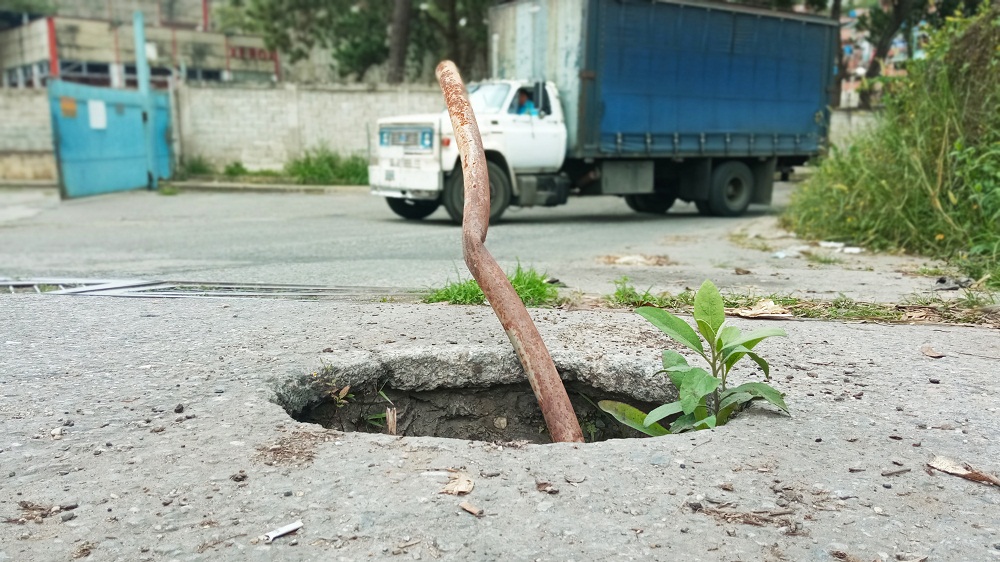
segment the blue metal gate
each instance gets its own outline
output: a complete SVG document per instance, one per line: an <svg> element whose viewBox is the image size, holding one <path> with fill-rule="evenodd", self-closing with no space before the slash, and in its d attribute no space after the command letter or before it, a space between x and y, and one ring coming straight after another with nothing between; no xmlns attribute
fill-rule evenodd
<svg viewBox="0 0 1000 562"><path fill-rule="evenodd" d="M55 149L59 172L61 197L68 198L141 188L156 188L159 179L167 179L171 176L170 107L168 95L150 90L150 70L146 56L146 45L142 12L136 11L133 20L138 91L96 87L54 80L48 83L48 92Z"/></svg>
<svg viewBox="0 0 1000 562"><path fill-rule="evenodd" d="M62 198L71 198L132 189L155 187L159 179L168 179L171 174L170 132L170 109L168 95L158 92L146 94L141 92L88 86L55 80L49 83L48 89Z"/></svg>

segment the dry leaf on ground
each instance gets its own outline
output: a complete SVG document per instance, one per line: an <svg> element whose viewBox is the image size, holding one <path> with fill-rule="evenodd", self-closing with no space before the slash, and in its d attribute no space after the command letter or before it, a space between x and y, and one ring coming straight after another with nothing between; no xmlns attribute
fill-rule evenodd
<svg viewBox="0 0 1000 562"><path fill-rule="evenodd" d="M927 356L933 358L942 358L946 356L945 354L937 351L929 344L925 344L920 348L922 353Z"/></svg>
<svg viewBox="0 0 1000 562"><path fill-rule="evenodd" d="M768 299L766 300L761 300L752 307L748 309L727 309L726 312L744 318L759 318L763 319L772 318L788 318L794 316L788 309L774 303L773 300Z"/></svg>
<svg viewBox="0 0 1000 562"><path fill-rule="evenodd" d="M484 510L475 506L468 502L462 502L458 506L467 512L477 517L482 517L484 514Z"/></svg>
<svg viewBox="0 0 1000 562"><path fill-rule="evenodd" d="M670 260L668 256L660 255L653 255L638 254L634 255L615 256L611 255L602 256L598 259L603 263L611 265L629 265L652 266L661 266L672 265L675 263Z"/></svg>
<svg viewBox="0 0 1000 562"><path fill-rule="evenodd" d="M935 456L931 461L927 463L929 467L953 475L973 481L979 482L995 486L1000 486L1000 478L984 472L975 469L966 463L961 463L945 457L939 456Z"/></svg>
<svg viewBox="0 0 1000 562"><path fill-rule="evenodd" d="M474 482L466 473L450 469L449 481L440 493L454 495L465 495L471 492L474 487Z"/></svg>

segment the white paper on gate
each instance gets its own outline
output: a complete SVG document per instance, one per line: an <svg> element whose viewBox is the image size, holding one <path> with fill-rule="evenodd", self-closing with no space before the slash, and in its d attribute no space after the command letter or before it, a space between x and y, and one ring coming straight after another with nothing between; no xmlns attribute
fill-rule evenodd
<svg viewBox="0 0 1000 562"><path fill-rule="evenodd" d="M90 128L94 129L103 130L107 129L107 120L106 103L102 100L88 100L88 112Z"/></svg>

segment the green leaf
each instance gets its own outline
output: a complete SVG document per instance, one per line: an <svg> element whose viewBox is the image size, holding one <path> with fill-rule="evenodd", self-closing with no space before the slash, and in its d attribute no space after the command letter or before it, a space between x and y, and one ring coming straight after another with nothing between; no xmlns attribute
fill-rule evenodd
<svg viewBox="0 0 1000 562"><path fill-rule="evenodd" d="M709 374L706 371L696 368L683 373L684 377L679 388L679 392L682 409L685 414L693 413L700 404L703 398L714 391L720 384L721 380Z"/></svg>
<svg viewBox="0 0 1000 562"><path fill-rule="evenodd" d="M716 427L717 417L714 415L705 418L699 421L695 424L695 428L705 427L710 429Z"/></svg>
<svg viewBox="0 0 1000 562"><path fill-rule="evenodd" d="M717 340L717 348L722 349L729 346L731 342L736 340L740 336L741 331L738 327L726 325L718 332L716 342Z"/></svg>
<svg viewBox="0 0 1000 562"><path fill-rule="evenodd" d="M743 391L737 392L733 392L730 390L723 394L723 397L720 402L719 409L720 411L732 406L738 406L755 398L753 394Z"/></svg>
<svg viewBox="0 0 1000 562"><path fill-rule="evenodd" d="M662 363L665 371L671 372L669 371L681 372L689 370L692 368L684 357L676 351L670 350L664 350L662 353Z"/></svg>
<svg viewBox="0 0 1000 562"><path fill-rule="evenodd" d="M787 406L784 401L781 393L766 383L756 382L749 382L727 390L725 394L726 397L734 393L745 392L765 400L779 408L786 413L789 413Z"/></svg>
<svg viewBox="0 0 1000 562"><path fill-rule="evenodd" d="M728 356L727 350L740 345L751 349L759 342L769 337L782 336L787 336L786 332L782 329L778 328L767 328L756 330L749 332L730 342L723 348L723 355Z"/></svg>
<svg viewBox="0 0 1000 562"><path fill-rule="evenodd" d="M699 289L696 295L694 305L694 318L697 320L703 320L711 327L712 331L713 337L709 338L703 330L702 334L710 341L714 341L714 334L717 332L725 320L724 303L722 298L717 288L710 280L706 280Z"/></svg>
<svg viewBox="0 0 1000 562"><path fill-rule="evenodd" d="M702 343L695 331L684 321L670 313L658 308L652 307L641 307L636 309L636 312L643 317L668 336L696 351L704 357L705 354L703 348Z"/></svg>
<svg viewBox="0 0 1000 562"><path fill-rule="evenodd" d="M737 351L734 353L728 353L729 349L741 345L751 351L755 346L768 337L777 336L786 336L785 330L777 329L765 329L748 333L727 344L723 349L723 354L725 358L726 371L730 370L732 366L746 353Z"/></svg>
<svg viewBox="0 0 1000 562"><path fill-rule="evenodd" d="M715 331L707 321L703 319L695 319L699 330L711 347L715 347L717 335Z"/></svg>
<svg viewBox="0 0 1000 562"><path fill-rule="evenodd" d="M671 403L665 404L658 407L653 410L648 414L643 422L643 425L649 425L659 421L668 416L683 412L679 400Z"/></svg>
<svg viewBox="0 0 1000 562"><path fill-rule="evenodd" d="M737 346L730 349L729 354L739 353L741 357L745 355L751 358L762 370L766 378L770 379L768 362L761 357L759 355L743 346ZM731 369L731 364L729 363L727 357L727 369Z"/></svg>
<svg viewBox="0 0 1000 562"><path fill-rule="evenodd" d="M670 426L670 433L680 433L685 431L692 430L697 422L693 414L685 414L673 422Z"/></svg>
<svg viewBox="0 0 1000 562"><path fill-rule="evenodd" d="M671 433L659 424L653 423L648 426L644 425L643 421L646 417L645 413L627 404L614 401L604 400L598 402L598 406L605 412L612 416L621 423L648 435L656 437Z"/></svg>

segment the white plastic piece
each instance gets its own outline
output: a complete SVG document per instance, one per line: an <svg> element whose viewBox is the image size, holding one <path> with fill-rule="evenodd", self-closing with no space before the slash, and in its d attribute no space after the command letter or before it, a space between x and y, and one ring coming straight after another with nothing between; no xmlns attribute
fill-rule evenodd
<svg viewBox="0 0 1000 562"><path fill-rule="evenodd" d="M275 539L295 531L304 526L301 520L279 528L259 537L261 541L267 544L272 543Z"/></svg>

